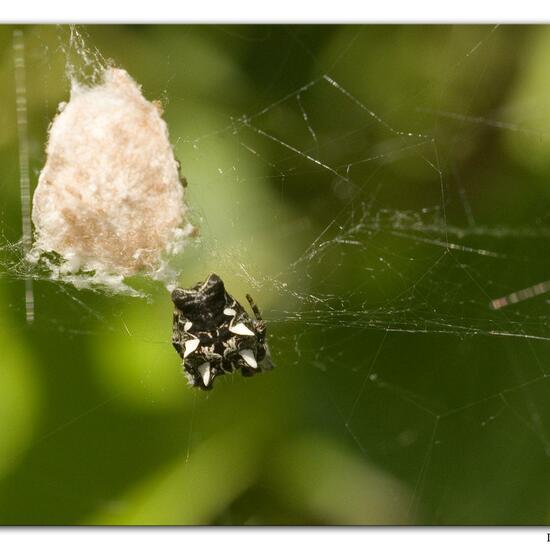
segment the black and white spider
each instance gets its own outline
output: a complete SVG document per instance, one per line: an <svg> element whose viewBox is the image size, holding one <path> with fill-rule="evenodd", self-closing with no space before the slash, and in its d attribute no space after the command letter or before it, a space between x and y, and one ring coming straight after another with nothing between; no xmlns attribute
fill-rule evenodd
<svg viewBox="0 0 550 550"><path fill-rule="evenodd" d="M266 326L256 305L248 294L246 295L256 319L251 318L240 303L227 293L222 278L212 273L205 281L187 289L176 288L171 295L175 308L173 319L173 332L172 343L183 361L184 372L190 384L205 390L212 389L214 380L218 376L240 369L243 376L251 376L259 372L273 368L266 341Z"/></svg>

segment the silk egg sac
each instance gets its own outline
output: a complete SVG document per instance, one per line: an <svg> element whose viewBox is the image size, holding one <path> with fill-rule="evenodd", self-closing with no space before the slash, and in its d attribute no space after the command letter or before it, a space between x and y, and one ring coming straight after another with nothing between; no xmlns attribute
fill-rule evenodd
<svg viewBox="0 0 550 550"><path fill-rule="evenodd" d="M45 254L49 258L56 254L59 273L92 272L98 276L121 278L141 273L154 274L161 270L164 258L181 250L186 240L193 232L184 198L184 190L160 104L145 99L139 86L125 70L110 67L105 70L100 84L92 87L73 84L69 103L60 105L59 112L50 126L46 162L41 172L33 200L32 219L34 226L34 244L31 256L37 259Z"/></svg>

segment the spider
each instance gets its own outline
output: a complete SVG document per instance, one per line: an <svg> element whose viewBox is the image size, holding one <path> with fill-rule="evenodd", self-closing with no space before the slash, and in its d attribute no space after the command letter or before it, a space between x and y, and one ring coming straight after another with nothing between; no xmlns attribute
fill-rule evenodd
<svg viewBox="0 0 550 550"><path fill-rule="evenodd" d="M217 274L211 274L204 282L198 283L190 289L177 288L170 294L175 307L173 318L173 331L172 344L182 359L184 372L190 384L204 390L211 390L216 377L239 370L243 376L251 376L259 372L273 368L266 340L266 326L256 305L250 295L245 295L256 318L251 318L240 303L227 293L222 279Z"/></svg>

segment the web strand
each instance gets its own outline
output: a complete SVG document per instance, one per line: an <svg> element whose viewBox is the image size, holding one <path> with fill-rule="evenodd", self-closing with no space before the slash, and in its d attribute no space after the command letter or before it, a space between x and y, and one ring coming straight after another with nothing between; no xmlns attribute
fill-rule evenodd
<svg viewBox="0 0 550 550"><path fill-rule="evenodd" d="M22 225L22 244L25 255L29 252L32 244L31 208L31 195L28 126L27 91L26 84L25 45L23 30L13 30L13 51L15 82L17 131L18 139L21 213ZM28 324L32 324L35 316L34 307L34 295L32 278L28 277L25 281L25 315Z"/></svg>

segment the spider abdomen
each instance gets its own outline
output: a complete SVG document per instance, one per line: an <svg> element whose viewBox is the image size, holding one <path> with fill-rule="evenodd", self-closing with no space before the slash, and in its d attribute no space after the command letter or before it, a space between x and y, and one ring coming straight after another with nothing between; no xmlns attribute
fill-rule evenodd
<svg viewBox="0 0 550 550"><path fill-rule="evenodd" d="M212 389L215 377L240 369L242 376L250 376L273 367L265 341L266 327L252 299L247 295L256 319L252 319L238 302L226 292L222 278L212 273L206 280L189 289L175 289L172 293L172 300L176 308L173 318L173 345L183 361L182 365L190 384L205 390Z"/></svg>

